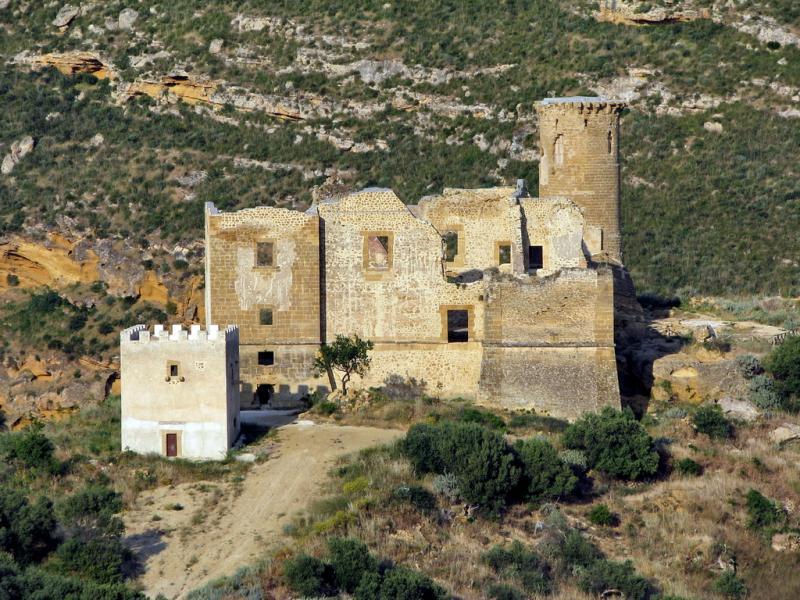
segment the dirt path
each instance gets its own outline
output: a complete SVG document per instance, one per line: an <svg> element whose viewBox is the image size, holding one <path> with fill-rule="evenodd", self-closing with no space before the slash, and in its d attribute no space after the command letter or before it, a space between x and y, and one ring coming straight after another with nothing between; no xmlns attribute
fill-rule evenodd
<svg viewBox="0 0 800 600"><path fill-rule="evenodd" d="M129 543L144 559L145 572L140 579L148 595L164 594L169 599L178 598L210 580L234 573L238 568L257 562L271 548L286 540L282 530L295 512L304 508L314 499L321 482L337 457L375 444L388 442L400 436L402 431L301 422L279 428L277 446L266 462L254 465L242 483L201 482L159 488L140 494L133 509L126 513L125 518ZM175 504L180 504L181 510L175 510Z"/></svg>

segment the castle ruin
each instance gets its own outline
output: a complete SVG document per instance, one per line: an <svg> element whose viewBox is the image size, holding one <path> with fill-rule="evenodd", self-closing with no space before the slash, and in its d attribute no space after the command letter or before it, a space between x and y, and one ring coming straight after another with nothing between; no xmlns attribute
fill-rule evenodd
<svg viewBox="0 0 800 600"><path fill-rule="evenodd" d="M368 387L412 381L432 396L468 398L489 406L531 409L569 419L585 411L620 405L614 342L614 269L621 266L622 254L619 215L619 116L624 104L599 98L551 98L538 103L541 151L539 197L531 197L523 185L485 189L445 189L442 194L407 206L390 190L374 188L321 201L305 212L263 206L225 214L210 203L205 208L206 321L238 324L243 404L294 405L314 392L329 392L327 379L314 372L313 361L320 346L340 335L356 334L375 343L371 370L357 385Z"/></svg>

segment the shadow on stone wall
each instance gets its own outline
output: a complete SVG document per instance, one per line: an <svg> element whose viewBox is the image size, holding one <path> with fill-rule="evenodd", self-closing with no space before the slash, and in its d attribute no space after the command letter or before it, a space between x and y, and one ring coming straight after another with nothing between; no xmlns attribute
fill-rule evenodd
<svg viewBox="0 0 800 600"><path fill-rule="evenodd" d="M627 270L621 267L613 267L615 296L615 336L617 365L622 406L631 408L638 417L646 413L649 407L654 380L653 367L655 361L664 356L678 352L688 343L686 339L668 331L661 331L654 326L654 320L668 315L671 308L678 306L675 299L650 296L637 298L632 280Z"/></svg>

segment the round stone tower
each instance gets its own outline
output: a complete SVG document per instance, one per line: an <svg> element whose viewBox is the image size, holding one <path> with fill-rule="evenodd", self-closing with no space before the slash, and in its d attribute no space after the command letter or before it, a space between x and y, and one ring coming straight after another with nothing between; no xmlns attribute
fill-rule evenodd
<svg viewBox="0 0 800 600"><path fill-rule="evenodd" d="M569 97L565 98L548 98L536 104L539 120L541 154L539 184L539 197L563 196L571 199L583 209L585 220L584 241L590 253L600 259L622 262L620 222L619 116L626 104L595 97Z"/></svg>

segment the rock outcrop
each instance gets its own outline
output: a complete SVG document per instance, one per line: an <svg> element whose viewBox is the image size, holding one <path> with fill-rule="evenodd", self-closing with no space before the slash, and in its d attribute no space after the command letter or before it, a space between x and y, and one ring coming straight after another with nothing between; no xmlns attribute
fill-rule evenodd
<svg viewBox="0 0 800 600"><path fill-rule="evenodd" d="M84 261L78 260L74 255L74 245L59 236L51 236L46 245L15 238L0 244L0 289L8 285L8 275L16 276L19 287L34 287L45 286L59 288L76 283L92 283L98 279L98 256L90 251Z"/></svg>
<svg viewBox="0 0 800 600"><path fill-rule="evenodd" d="M81 14L81 9L82 8L67 4L60 9L52 23L52 24L61 29L66 29L75 18Z"/></svg>
<svg viewBox="0 0 800 600"><path fill-rule="evenodd" d="M21 139L12 143L10 148L10 152L4 157L0 166L0 174L7 175L11 173L16 165L28 154L32 151L35 145L35 140L30 136L26 136Z"/></svg>
<svg viewBox="0 0 800 600"><path fill-rule="evenodd" d="M79 73L87 73L93 75L99 79L115 79L117 75L113 68L96 54L89 52L68 52L64 53L52 53L31 56L23 53L14 58L15 62L30 65L37 68L52 66L65 75L71 75Z"/></svg>
<svg viewBox="0 0 800 600"><path fill-rule="evenodd" d="M599 12L595 13L596 20L626 25L663 25L703 19L711 19L711 14L707 9L697 10L690 9L680 10L664 7L652 7L632 2L624 2L620 0L602 0Z"/></svg>

